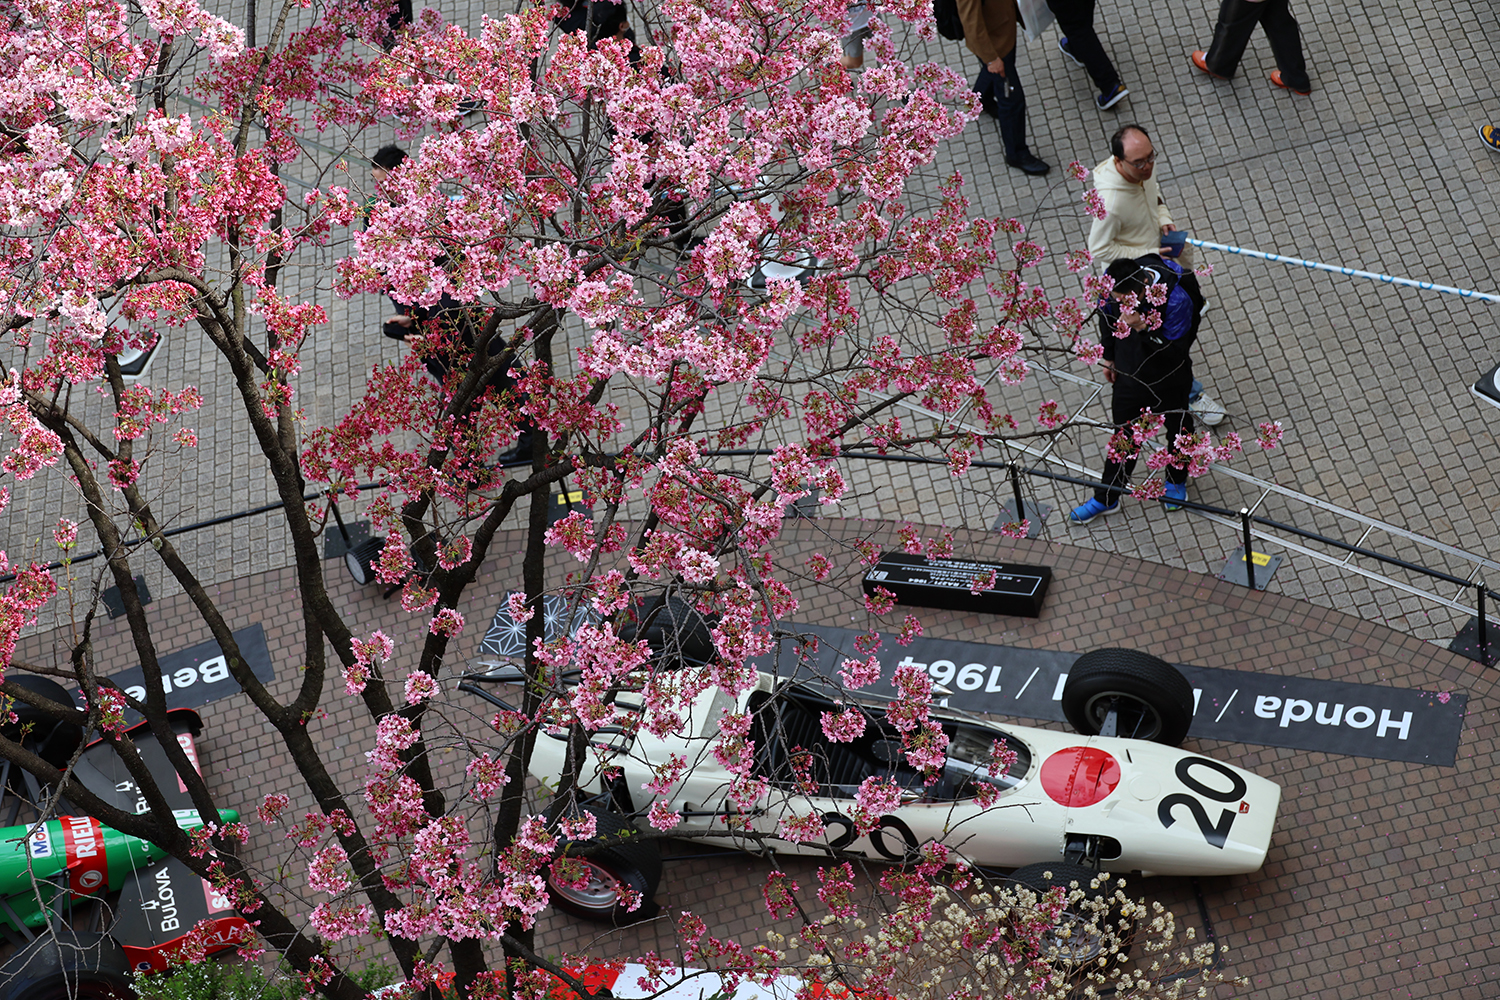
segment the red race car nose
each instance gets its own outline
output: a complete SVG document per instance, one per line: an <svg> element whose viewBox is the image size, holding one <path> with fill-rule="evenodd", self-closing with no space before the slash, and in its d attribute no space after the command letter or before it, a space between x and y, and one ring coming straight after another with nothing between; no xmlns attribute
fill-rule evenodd
<svg viewBox="0 0 1500 1000"><path fill-rule="evenodd" d="M1113 756L1099 749L1079 746L1067 748L1050 755L1040 768L1040 783L1047 795L1063 807L1080 808L1094 805L1109 796L1119 784L1121 777L1121 768Z"/></svg>

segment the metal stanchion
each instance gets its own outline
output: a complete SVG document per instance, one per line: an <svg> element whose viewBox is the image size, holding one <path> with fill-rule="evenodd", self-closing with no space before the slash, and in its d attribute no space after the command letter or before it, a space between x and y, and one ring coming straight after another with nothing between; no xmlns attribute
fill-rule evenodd
<svg viewBox="0 0 1500 1000"><path fill-rule="evenodd" d="M1482 578L1476 583L1477 599L1477 631L1476 635L1479 655L1479 662L1486 665L1490 664L1489 655L1489 647L1487 633L1486 608L1486 587L1484 582Z"/></svg>
<svg viewBox="0 0 1500 1000"><path fill-rule="evenodd" d="M1017 462L1013 461L1009 464L1009 469L1015 504L1017 524L1025 520L1025 508L1019 478L1019 467Z"/></svg>
<svg viewBox="0 0 1500 1000"><path fill-rule="evenodd" d="M1251 590L1256 590L1254 558L1251 531L1251 511L1247 508L1242 508L1240 514L1242 522L1244 553L1248 585Z"/></svg>

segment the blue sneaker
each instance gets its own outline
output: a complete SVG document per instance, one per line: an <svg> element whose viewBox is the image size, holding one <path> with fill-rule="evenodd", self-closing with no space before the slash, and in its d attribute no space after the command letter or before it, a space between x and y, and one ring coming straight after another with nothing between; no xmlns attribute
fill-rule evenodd
<svg viewBox="0 0 1500 1000"><path fill-rule="evenodd" d="M1106 505L1095 498L1091 498L1083 504L1073 509L1069 516L1069 521L1074 524L1086 524L1101 515L1114 513L1120 510L1120 503L1117 498L1113 504Z"/></svg>
<svg viewBox="0 0 1500 1000"><path fill-rule="evenodd" d="M1068 40L1065 35L1059 38L1058 45L1059 50L1071 60L1075 65L1082 66L1084 65L1070 50L1068 46Z"/></svg>
<svg viewBox="0 0 1500 1000"><path fill-rule="evenodd" d="M1182 504L1172 502L1186 500L1186 484L1175 484L1170 482L1165 484L1164 491L1164 509L1168 511L1174 511L1182 509Z"/></svg>
<svg viewBox="0 0 1500 1000"><path fill-rule="evenodd" d="M1103 93L1096 96L1096 104L1101 111L1111 109L1127 96L1129 92L1121 82L1108 93Z"/></svg>

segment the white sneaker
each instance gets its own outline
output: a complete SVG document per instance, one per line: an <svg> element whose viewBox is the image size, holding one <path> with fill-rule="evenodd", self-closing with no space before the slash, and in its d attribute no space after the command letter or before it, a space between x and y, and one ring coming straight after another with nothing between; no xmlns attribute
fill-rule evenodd
<svg viewBox="0 0 1500 1000"><path fill-rule="evenodd" d="M1200 319L1208 313L1212 306L1212 300L1205 300L1204 304L1200 309L1198 313Z"/></svg>
<svg viewBox="0 0 1500 1000"><path fill-rule="evenodd" d="M1189 412L1196 418L1209 427L1217 426L1225 418L1226 413L1222 406L1203 391L1196 399L1189 402Z"/></svg>

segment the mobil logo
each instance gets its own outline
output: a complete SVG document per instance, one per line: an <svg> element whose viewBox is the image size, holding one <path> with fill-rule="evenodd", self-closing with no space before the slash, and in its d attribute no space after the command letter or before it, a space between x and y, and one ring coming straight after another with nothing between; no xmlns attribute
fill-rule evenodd
<svg viewBox="0 0 1500 1000"><path fill-rule="evenodd" d="M42 823L37 828L35 832L28 840L28 851L31 858L35 859L50 858L53 853L51 836L46 823Z"/></svg>

